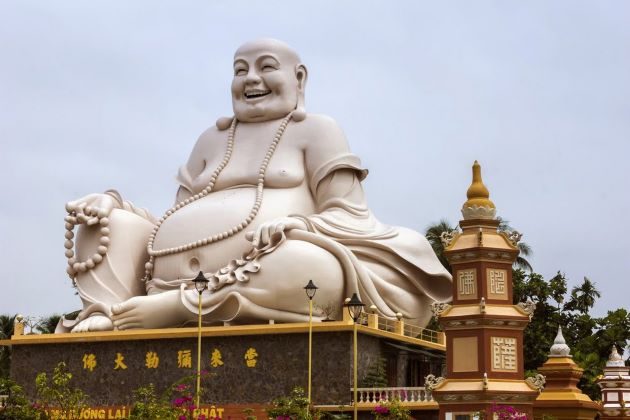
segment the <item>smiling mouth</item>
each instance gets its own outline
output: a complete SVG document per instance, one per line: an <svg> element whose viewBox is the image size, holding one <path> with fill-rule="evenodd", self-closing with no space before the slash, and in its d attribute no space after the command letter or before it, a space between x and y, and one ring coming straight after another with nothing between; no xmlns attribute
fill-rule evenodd
<svg viewBox="0 0 630 420"><path fill-rule="evenodd" d="M253 90L251 91L245 92L244 95L246 99L255 99L260 98L266 96L272 92L269 90Z"/></svg>

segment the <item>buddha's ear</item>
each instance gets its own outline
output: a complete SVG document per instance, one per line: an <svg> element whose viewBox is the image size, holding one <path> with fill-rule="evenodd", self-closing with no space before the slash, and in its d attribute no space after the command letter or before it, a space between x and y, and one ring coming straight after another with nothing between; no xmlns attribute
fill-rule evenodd
<svg viewBox="0 0 630 420"><path fill-rule="evenodd" d="M303 93L304 93L307 80L308 72L306 66L303 64L297 64L295 72L296 72L296 76L298 83L298 90Z"/></svg>
<svg viewBox="0 0 630 420"><path fill-rule="evenodd" d="M305 65L299 63L296 67L296 76L298 84L298 94L296 108L292 115L292 119L297 122L303 121L306 117L305 104L305 87L307 80L308 73Z"/></svg>

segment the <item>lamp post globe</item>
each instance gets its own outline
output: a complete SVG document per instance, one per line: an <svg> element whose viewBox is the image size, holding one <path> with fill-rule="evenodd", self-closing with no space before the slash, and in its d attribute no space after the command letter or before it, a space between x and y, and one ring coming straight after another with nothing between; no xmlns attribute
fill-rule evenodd
<svg viewBox="0 0 630 420"><path fill-rule="evenodd" d="M201 270L193 281L195 285L195 289L201 294L205 289L206 291L209 282L210 281L205 278L205 276Z"/></svg>

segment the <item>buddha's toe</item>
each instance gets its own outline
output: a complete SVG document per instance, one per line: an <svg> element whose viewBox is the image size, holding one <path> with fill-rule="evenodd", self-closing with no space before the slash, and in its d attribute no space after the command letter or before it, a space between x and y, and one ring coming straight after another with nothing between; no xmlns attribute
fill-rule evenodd
<svg viewBox="0 0 630 420"><path fill-rule="evenodd" d="M81 332L98 331L108 331L113 330L113 324L111 320L107 317L102 315L95 315L83 320L76 325L72 330L73 333Z"/></svg>

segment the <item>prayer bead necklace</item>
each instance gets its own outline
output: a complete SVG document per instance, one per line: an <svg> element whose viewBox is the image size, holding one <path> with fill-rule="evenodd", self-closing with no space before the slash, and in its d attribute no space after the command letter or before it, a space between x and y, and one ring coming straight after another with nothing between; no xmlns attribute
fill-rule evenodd
<svg viewBox="0 0 630 420"><path fill-rule="evenodd" d="M157 250L153 248L155 237L162 223L180 209L208 195L213 189L219 175L229 162L233 151L235 130L238 122L235 116L229 129L225 154L221 162L211 175L208 185L200 192L178 203L167 211L157 222L149 238L147 249L150 259L145 265L145 275L144 280L148 281L152 275L155 257L159 257L183 252L228 238L245 229L254 219L258 213L262 203L265 176L269 163L282 136L292 116L292 112L282 120L260 166L258 173L255 201L247 217L240 223L221 233L209 236L205 238L179 246Z"/></svg>
<svg viewBox="0 0 630 420"><path fill-rule="evenodd" d="M95 216L100 226L100 232L99 245L96 252L84 261L80 261L75 257L74 246L74 234L73 230L76 224L81 224L75 212L70 212L65 218L65 241L64 245L66 249L65 254L67 258L68 264L66 271L70 278L74 280L77 273L86 271L92 269L102 261L108 250L110 242L110 230L108 226L109 220L107 217Z"/></svg>

